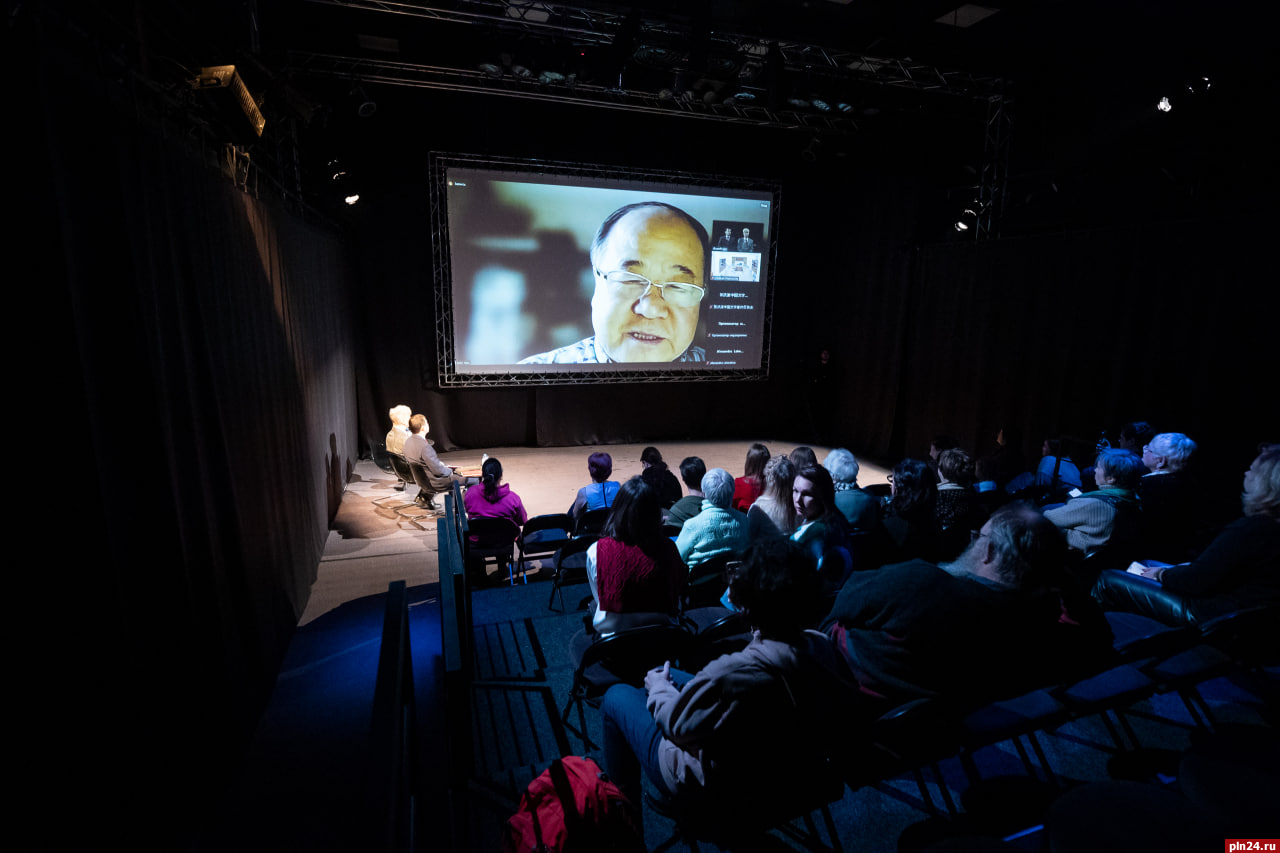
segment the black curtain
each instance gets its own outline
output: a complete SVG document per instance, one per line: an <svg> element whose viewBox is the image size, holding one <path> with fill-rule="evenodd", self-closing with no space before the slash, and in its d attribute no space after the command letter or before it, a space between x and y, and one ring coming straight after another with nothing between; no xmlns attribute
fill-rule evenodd
<svg viewBox="0 0 1280 853"><path fill-rule="evenodd" d="M77 512L42 516L51 570L39 577L40 633L34 706L42 796L63 819L50 821L44 834L72 846L112 838L164 839L174 846L216 803L255 726L314 578L331 517L356 457L355 386L345 247L332 234L256 199L233 183L224 150L152 109L150 93L89 43L33 25L22 80L31 84L27 115L37 136L29 164L36 202L29 235L49 256L24 282L56 323L26 370L51 382L46 441L73 451L62 481Z"/></svg>

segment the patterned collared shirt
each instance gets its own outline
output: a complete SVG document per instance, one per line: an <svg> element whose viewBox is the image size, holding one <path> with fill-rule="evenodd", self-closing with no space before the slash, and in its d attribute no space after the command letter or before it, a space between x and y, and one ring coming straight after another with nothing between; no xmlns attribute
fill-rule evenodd
<svg viewBox="0 0 1280 853"><path fill-rule="evenodd" d="M520 361L519 364L603 364L616 363L600 348L595 345L595 337L591 336L574 344L528 357ZM691 345L682 355L672 361L675 363L699 363L707 361L705 349Z"/></svg>

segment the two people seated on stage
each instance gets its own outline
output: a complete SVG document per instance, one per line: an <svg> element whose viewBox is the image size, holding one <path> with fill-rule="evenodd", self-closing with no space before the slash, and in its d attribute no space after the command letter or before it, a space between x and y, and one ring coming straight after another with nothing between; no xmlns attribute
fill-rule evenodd
<svg viewBox="0 0 1280 853"><path fill-rule="evenodd" d="M503 467L498 459L491 457L485 460L482 466L482 475L478 484L468 489L465 493L463 499L464 508L469 518L503 518L511 521L515 526L514 542L528 517L526 510L520 497L510 489L509 485L503 482Z"/></svg>
<svg viewBox="0 0 1280 853"><path fill-rule="evenodd" d="M701 481L707 470L704 462L699 456L685 457L680 464L681 478L690 493L676 501L664 514L664 522L668 527L679 529L690 518L701 512L704 494L701 489Z"/></svg>
<svg viewBox="0 0 1280 853"><path fill-rule="evenodd" d="M450 491L455 481L467 486L477 483L478 479L474 477L464 477L442 462L424 435L430 430L425 415L415 414L408 420L411 433L405 440L402 453L411 466L417 466L425 480L419 483L420 491L415 501L431 510L439 509L434 500L434 495Z"/></svg>
<svg viewBox="0 0 1280 853"><path fill-rule="evenodd" d="M677 617L688 574L672 540L663 534L662 516L657 494L640 476L630 479L619 488L600 538L589 547L586 554L587 575L595 605L592 623L594 633L604 635L629 628L672 620ZM588 635L585 643L576 638L576 657L591 639Z"/></svg>
<svg viewBox="0 0 1280 853"><path fill-rule="evenodd" d="M745 650L717 658L694 676L672 669L670 662L647 673L644 687L617 685L609 689L602 703L604 769L638 808L641 802L643 773L673 808L692 811L712 802L744 808L776 799L775 787L794 777L800 767L826 754L841 706L834 698L842 689L840 662L829 640L810 628L821 602L820 583L809 560L792 543L777 539L751 546L732 580L730 595L754 631Z"/></svg>
<svg viewBox="0 0 1280 853"><path fill-rule="evenodd" d="M602 452L591 453L588 459L588 472L592 482L588 485L580 488L569 510L575 521L579 521L584 513L588 511L611 508L619 492L620 484L610 479L613 468L613 461L610 454Z"/></svg>
<svg viewBox="0 0 1280 853"><path fill-rule="evenodd" d="M1265 445L1244 475L1242 501L1244 516L1223 529L1194 560L1176 565L1152 564L1139 576L1119 571L1103 572L1094 588L1094 596L1105 609L1135 612L1171 625L1201 622L1243 608L1280 605L1280 445Z"/></svg>
<svg viewBox="0 0 1280 853"><path fill-rule="evenodd" d="M703 499L701 512L684 522L675 543L680 557L690 569L712 558L728 553L739 554L747 547L748 541L746 516L730 506L734 491L734 478L724 468L713 468L703 476L701 484Z"/></svg>
<svg viewBox="0 0 1280 853"><path fill-rule="evenodd" d="M918 698L938 696L978 704L1093 671L1112 655L1110 628L1096 604L1064 575L1065 545L1057 529L1029 504L1015 503L994 512L965 552L952 563L935 564L921 559L852 574L842 587L826 621L826 630L841 651L863 698L869 702L864 718L872 718L897 705Z"/></svg>

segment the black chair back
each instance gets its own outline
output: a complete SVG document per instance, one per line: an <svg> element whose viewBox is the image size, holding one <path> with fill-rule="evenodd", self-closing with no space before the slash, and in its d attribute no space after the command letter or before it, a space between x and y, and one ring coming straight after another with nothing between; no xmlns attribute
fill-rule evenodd
<svg viewBox="0 0 1280 853"><path fill-rule="evenodd" d="M574 526L572 517L565 513L541 515L528 519L524 525L517 543L519 552L519 567L522 573L525 569L525 563L529 558L553 555L571 539Z"/></svg>
<svg viewBox="0 0 1280 853"><path fill-rule="evenodd" d="M611 510L607 508L585 511L578 519L575 530L575 536L592 535L600 536Z"/></svg>

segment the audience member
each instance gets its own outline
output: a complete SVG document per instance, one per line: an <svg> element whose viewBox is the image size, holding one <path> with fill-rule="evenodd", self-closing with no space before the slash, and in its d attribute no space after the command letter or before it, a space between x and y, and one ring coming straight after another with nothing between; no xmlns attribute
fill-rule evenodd
<svg viewBox="0 0 1280 853"><path fill-rule="evenodd" d="M987 518L987 513L978 501L978 493L973 489L974 479L973 460L969 460L969 454L955 447L938 454L938 498L934 512L943 530L958 529L968 531L978 529ZM955 557L959 551L955 551L946 557ZM963 543L969 544L969 538L967 534Z"/></svg>
<svg viewBox="0 0 1280 853"><path fill-rule="evenodd" d="M1099 489L1070 498L1064 505L1046 510L1045 517L1061 530L1069 547L1088 554L1112 542L1128 545L1136 538L1139 521L1137 515L1139 508L1135 490L1144 469L1140 459L1128 450L1109 449L1099 452L1093 475Z"/></svg>
<svg viewBox="0 0 1280 853"><path fill-rule="evenodd" d="M987 477L979 477L980 482L991 481L1001 490L1014 478L1027 469L1026 461L1022 446L1022 436L1019 430L1006 426L999 430L996 437L996 449L978 462L986 462Z"/></svg>
<svg viewBox="0 0 1280 853"><path fill-rule="evenodd" d="M506 518L515 524L517 534L527 520L527 513L520 497L510 490L510 486L502 482L503 469L499 459L491 457L483 462L482 473L479 484L467 490L463 499L464 508L469 518Z"/></svg>
<svg viewBox="0 0 1280 853"><path fill-rule="evenodd" d="M815 451L810 446L798 446L789 453L789 458L796 470L811 465L817 466L818 463Z"/></svg>
<svg viewBox="0 0 1280 853"><path fill-rule="evenodd" d="M681 499L682 493L679 482L668 468L659 451L656 447L649 446L643 449L640 459L642 467L641 477L654 488L663 509L668 509Z"/></svg>
<svg viewBox="0 0 1280 853"><path fill-rule="evenodd" d="M461 476L453 469L442 462L425 436L429 429L429 423L423 414L414 414L409 420L411 434L405 441L402 453L411 466L420 466L426 472L427 488L421 488L415 500L420 504L431 510L437 510L438 506L434 503L434 495L449 491L455 481L465 486L473 485L478 482L477 478Z"/></svg>
<svg viewBox="0 0 1280 853"><path fill-rule="evenodd" d="M933 561L938 560L941 528L936 519L937 482L934 472L925 461L909 458L897 463L890 476L891 497L886 505L882 524L887 536L887 552L879 562L900 562L918 558Z"/></svg>
<svg viewBox="0 0 1280 853"><path fill-rule="evenodd" d="M836 504L834 486L830 473L816 463L797 469L792 488L797 527L791 538L811 560L822 578L827 592L834 592L853 569L846 523Z"/></svg>
<svg viewBox="0 0 1280 853"><path fill-rule="evenodd" d="M620 486L600 538L587 550L587 573L596 607L591 622L595 632L602 635L633 627L665 621L678 615L681 597L688 574L671 540L662 534L661 510L656 492L637 475Z"/></svg>
<svg viewBox="0 0 1280 853"><path fill-rule="evenodd" d="M1196 443L1182 433L1162 433L1153 437L1142 449L1142 461L1149 472L1138 481L1137 492L1141 507L1144 554L1172 564L1191 559L1206 543L1203 499L1193 484L1188 466L1197 449Z"/></svg>
<svg viewBox="0 0 1280 853"><path fill-rule="evenodd" d="M591 454L588 459L588 471L592 482L588 485L580 488L569 511L576 522L587 511L611 507L620 487L619 483L609 479L612 474L612 459L609 453L597 452Z"/></svg>
<svg viewBox="0 0 1280 853"><path fill-rule="evenodd" d="M681 478L689 491L688 495L679 499L667 512L664 519L667 526L679 528L690 518L698 514L701 510L704 496L700 486L707 469L701 457L691 456L684 459L680 464Z"/></svg>
<svg viewBox="0 0 1280 853"><path fill-rule="evenodd" d="M749 448L746 460L744 476L736 479L731 507L745 513L751 505L763 492L764 487L763 470L770 457L769 449L764 444L756 443Z"/></svg>
<svg viewBox="0 0 1280 853"><path fill-rule="evenodd" d="M676 811L695 811L710 800L748 811L776 800L775 786L805 775L803 766L830 752L831 719L841 707L831 698L839 692L841 664L828 639L807 629L820 602L818 580L804 556L783 539L752 545L731 581L730 598L744 613L755 633L745 650L718 658L694 676L672 670L669 663L648 673L643 688L617 684L608 691L602 704L604 769L634 803L641 803L643 773Z"/></svg>
<svg viewBox="0 0 1280 853"><path fill-rule="evenodd" d="M725 469L713 468L704 475L701 486L704 496L702 508L699 514L685 521L675 542L680 556L690 569L709 559L726 553L741 554L748 544L746 515L730 506L734 492L734 479Z"/></svg>
<svg viewBox="0 0 1280 853"><path fill-rule="evenodd" d="M1070 488L1081 489L1082 483L1080 471L1073 461L1064 453L1063 442L1058 438L1045 438L1041 449L1042 457L1035 472L1025 472L1017 476L1006 485L1006 491L1011 494L1026 494L1030 491L1055 497L1065 492Z"/></svg>
<svg viewBox="0 0 1280 853"><path fill-rule="evenodd" d="M843 448L837 448L828 454L821 465L831 474L835 491L835 504L845 518L851 530L870 531L880 524L880 508L879 501L858 487L857 480L860 469L859 463L851 452Z"/></svg>
<svg viewBox="0 0 1280 853"><path fill-rule="evenodd" d="M1280 605L1280 445L1265 447L1244 475L1242 501L1244 516L1226 527L1193 561L1175 565L1155 565L1143 573L1142 580L1120 571L1104 572L1093 592L1105 609L1125 610L1146 615L1171 625L1200 622L1243 608Z"/></svg>
<svg viewBox="0 0 1280 853"><path fill-rule="evenodd" d="M1111 654L1111 632L1097 607L1084 596L1073 596L1062 575L1064 547L1057 531L1035 508L1019 502L998 510L983 526L979 536L955 562L938 566L921 559L852 575L842 589L827 620L827 631L843 655L863 695L883 702L867 711L873 716L887 706L922 697L944 696L959 702L983 702L1091 670Z"/></svg>
<svg viewBox="0 0 1280 853"><path fill-rule="evenodd" d="M789 537L796 527L796 518L792 495L792 486L795 475L795 468L788 457L778 456L770 459L764 468L765 491L752 505L747 514L749 540L753 543L768 538Z"/></svg>
<svg viewBox="0 0 1280 853"><path fill-rule="evenodd" d="M1124 424L1120 430L1117 443L1119 449L1128 450L1136 454L1141 454L1144 446L1149 443L1156 435L1156 431L1148 422L1138 421Z"/></svg>

